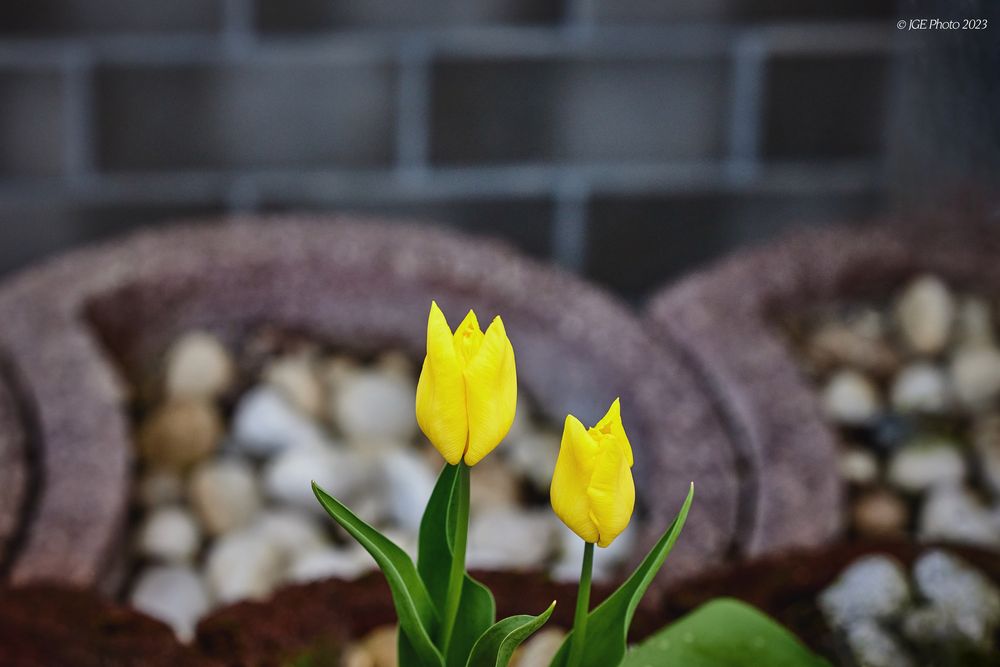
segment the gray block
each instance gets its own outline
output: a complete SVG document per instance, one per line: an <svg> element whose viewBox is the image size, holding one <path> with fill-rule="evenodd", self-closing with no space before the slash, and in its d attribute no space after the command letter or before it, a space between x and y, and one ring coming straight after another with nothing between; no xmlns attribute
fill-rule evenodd
<svg viewBox="0 0 1000 667"><path fill-rule="evenodd" d="M709 20L738 21L794 19L831 19L884 18L893 16L895 7L893 0L842 0L834 3L829 0L684 0L669 2L662 0L591 0L592 17L600 22L613 23L641 23L651 21L664 22L690 20L705 21Z"/></svg>
<svg viewBox="0 0 1000 667"><path fill-rule="evenodd" d="M639 297L653 285L699 268L729 252L732 248L769 239L793 227L857 219L880 210L880 200L871 192L833 194L736 194L710 193L640 197L596 197L590 208L590 242L586 265L586 275L627 295Z"/></svg>
<svg viewBox="0 0 1000 667"><path fill-rule="evenodd" d="M66 140L65 131L62 79L58 73L40 70L22 70L0 69L0 177L30 177L59 175L63 170L63 146Z"/></svg>
<svg viewBox="0 0 1000 667"><path fill-rule="evenodd" d="M728 90L728 65L722 60L683 59L664 61L649 60L549 61L544 60L456 61L439 63L434 69L432 100L432 160L449 164L556 161L566 163L675 161L720 157L724 151L724 128Z"/></svg>
<svg viewBox="0 0 1000 667"><path fill-rule="evenodd" d="M513 198L406 200L378 201L374 200L356 201L328 201L322 202L294 199L281 202L270 200L265 196L262 201L262 209L269 212L305 211L318 212L354 213L443 225L470 234L503 240L534 256L544 258L551 254L551 228L554 206L550 200L539 198L521 199Z"/></svg>
<svg viewBox="0 0 1000 667"><path fill-rule="evenodd" d="M145 33L178 32L208 32L218 30L222 23L222 4L220 0L170 0L166 2L152 2L132 0L10 0L0 4L0 34L30 34L35 35L58 34Z"/></svg>
<svg viewBox="0 0 1000 667"><path fill-rule="evenodd" d="M329 63L316 61L273 60L243 64L189 65L159 67L109 66L97 70L97 100L99 124L99 165L106 170L148 170L210 168L369 166L388 164L392 157L395 72L391 65L378 62Z"/></svg>
<svg viewBox="0 0 1000 667"><path fill-rule="evenodd" d="M257 0L255 4L255 21L257 28L263 32L307 32L356 28L394 28L470 26L475 25L553 23L559 19L562 3L558 0L428 0L424 2L400 2L393 0L370 0L354 2L330 2L326 0Z"/></svg>
<svg viewBox="0 0 1000 667"><path fill-rule="evenodd" d="M795 55L775 58L768 65L764 122L763 151L766 158L803 158L808 159L870 157L882 153L886 142L885 122L887 114L888 60L883 56L871 55L849 56L809 56Z"/></svg>

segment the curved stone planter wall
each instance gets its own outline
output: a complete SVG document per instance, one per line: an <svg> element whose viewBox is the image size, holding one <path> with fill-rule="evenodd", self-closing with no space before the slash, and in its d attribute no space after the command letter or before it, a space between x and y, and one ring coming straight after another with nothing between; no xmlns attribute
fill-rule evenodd
<svg viewBox="0 0 1000 667"><path fill-rule="evenodd" d="M33 476L28 503L3 503L7 533L19 536L4 555L9 578L16 583L53 579L76 584L98 583L110 571L124 525L132 463L124 380L143 378L178 332L203 327L232 342L264 322L305 332L331 344L357 350L402 346L418 358L422 353L425 315L431 298L455 318L470 306L485 314L502 313L517 351L520 381L551 419L561 420L568 410L588 421L599 417L615 394L620 392L636 451L644 544L656 538L679 506L690 480L699 481L698 498L668 571L678 576L721 561L733 549L740 498L731 445L712 401L682 361L651 342L628 309L567 274L524 258L504 247L423 227L370 224L337 219L316 220L276 218L181 226L71 253L18 276L0 288L0 350L19 380L14 401L37 422L26 432L20 420L8 420L0 392L0 454L17 458L17 440L29 432L28 470Z"/></svg>
<svg viewBox="0 0 1000 667"><path fill-rule="evenodd" d="M804 377L783 333L772 323L773 314L847 297L878 297L888 295L908 278L923 272L934 272L955 285L973 285L988 292L1000 292L1000 263L996 262L997 234L990 229L891 226L835 229L800 233L770 245L740 253L659 293L649 303L645 317L648 328L660 332L669 344L684 349L702 379L717 395L737 448L743 484L753 488L742 495L755 504L741 508L739 541L750 556L783 547L820 545L833 537L841 526L844 490L838 477L834 433L822 417L816 392Z"/></svg>

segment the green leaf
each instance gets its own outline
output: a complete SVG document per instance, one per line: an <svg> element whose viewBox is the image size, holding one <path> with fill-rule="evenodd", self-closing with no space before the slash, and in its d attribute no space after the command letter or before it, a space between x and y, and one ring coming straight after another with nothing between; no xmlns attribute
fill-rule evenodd
<svg viewBox="0 0 1000 667"><path fill-rule="evenodd" d="M495 622L495 603L492 593L483 585L466 574L456 622L445 663L449 667L464 667L473 648L480 636Z"/></svg>
<svg viewBox="0 0 1000 667"><path fill-rule="evenodd" d="M791 633L769 617L750 606L736 600L723 598L709 602L651 637L628 653L622 667L674 666L681 667L830 667L830 663L814 654Z"/></svg>
<svg viewBox="0 0 1000 667"><path fill-rule="evenodd" d="M620 664L626 653L628 630L639 602L677 540L685 522L693 498L694 488L692 484L683 506L671 525L631 576L608 598L588 615L587 627L581 667L612 667ZM574 632L570 632L549 667L566 667Z"/></svg>
<svg viewBox="0 0 1000 667"><path fill-rule="evenodd" d="M468 659L467 667L506 667L515 649L528 637L545 624L555 608L556 602L554 602L539 616L521 615L513 616L502 620L489 627L477 641Z"/></svg>
<svg viewBox="0 0 1000 667"><path fill-rule="evenodd" d="M411 664L421 667L441 667L443 663L442 656L430 638L437 632L438 618L426 588L409 556L397 545L360 519L342 504L313 482L312 487L315 495L326 511L371 554L387 579L402 631L409 642L413 655L420 661Z"/></svg>
<svg viewBox="0 0 1000 667"><path fill-rule="evenodd" d="M426 507L420 526L417 569L425 584L439 617L443 617L448 585L448 578L453 558L457 516L454 506L458 499L459 466L445 464ZM468 655L479 636L495 621L495 605L493 597L489 590L466 574L464 580L455 627L453 631L445 665L464 667Z"/></svg>

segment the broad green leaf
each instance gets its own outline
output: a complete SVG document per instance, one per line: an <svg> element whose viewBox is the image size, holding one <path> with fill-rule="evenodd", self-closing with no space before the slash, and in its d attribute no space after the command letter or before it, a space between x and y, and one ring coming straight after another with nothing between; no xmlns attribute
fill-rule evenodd
<svg viewBox="0 0 1000 667"><path fill-rule="evenodd" d="M418 545L418 571L425 584L439 617L443 617L448 584L448 577L453 557L453 546L456 533L454 503L458 501L457 495L459 466L445 465L440 475L427 505L421 522ZM495 621L495 603L490 591L470 577L465 575L457 617L445 664L463 667L475 641Z"/></svg>
<svg viewBox="0 0 1000 667"><path fill-rule="evenodd" d="M417 568L431 598L439 612L439 616L443 615L453 548L455 515L451 510L452 497L457 487L459 466L446 464L443 468L425 508L419 529Z"/></svg>
<svg viewBox="0 0 1000 667"><path fill-rule="evenodd" d="M626 654L628 630L639 602L677 540L685 522L693 498L694 488L692 484L683 506L671 525L631 576L609 598L589 613L582 661L580 667L611 667L619 665ZM566 667L573 632L570 632L549 667Z"/></svg>
<svg viewBox="0 0 1000 667"><path fill-rule="evenodd" d="M446 660L447 667L463 667L477 640L495 621L495 602L492 594L486 587L466 574L455 627L452 636Z"/></svg>
<svg viewBox="0 0 1000 667"><path fill-rule="evenodd" d="M830 663L814 654L786 629L758 610L737 600L722 598L708 603L657 633L629 651L621 667L781 667L830 667Z"/></svg>
<svg viewBox="0 0 1000 667"><path fill-rule="evenodd" d="M313 482L313 491L320 503L329 514L370 553L382 571L388 582L402 631L406 636L413 650L413 655L420 661L412 664L421 667L441 667L443 663L442 656L431 639L437 631L438 620L426 588L409 556L397 545L360 519L342 504Z"/></svg>
<svg viewBox="0 0 1000 667"><path fill-rule="evenodd" d="M502 620L489 627L477 641L468 659L467 667L506 667L515 649L546 622L553 612L556 602L554 602L539 616L521 615L513 616Z"/></svg>

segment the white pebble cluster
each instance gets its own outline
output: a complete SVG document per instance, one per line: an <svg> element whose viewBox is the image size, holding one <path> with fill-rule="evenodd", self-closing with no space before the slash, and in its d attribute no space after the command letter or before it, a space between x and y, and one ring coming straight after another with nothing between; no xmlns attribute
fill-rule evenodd
<svg viewBox="0 0 1000 667"><path fill-rule="evenodd" d="M269 596L278 586L333 577L354 578L376 569L373 560L327 517L310 490L312 479L413 554L422 512L443 461L419 432L414 415L416 371L409 358L390 350L372 362L331 354L307 342L270 348L255 362L236 358L220 340L205 332L192 332L177 339L166 354L162 384L136 431L141 467L133 492L140 517L133 533L136 572L128 587L132 605L170 624L180 637L189 640L199 619L218 605ZM557 576L576 577L580 555L579 540L570 538L547 506L548 485L558 452L559 434L534 422L530 404L520 399L517 420L504 444L473 469L472 512L468 552L470 568L551 569ZM609 550L600 550L594 576L608 577L629 553L628 532Z"/></svg>
<svg viewBox="0 0 1000 667"><path fill-rule="evenodd" d="M1000 549L1000 348L997 344L997 323L992 302L970 293L957 293L936 276L916 276L889 303L844 304L799 318L791 327L800 347L805 368L819 383L821 404L828 418L842 429L841 473L851 486L851 529L859 535L874 537L910 534L926 540L955 541Z"/></svg>

